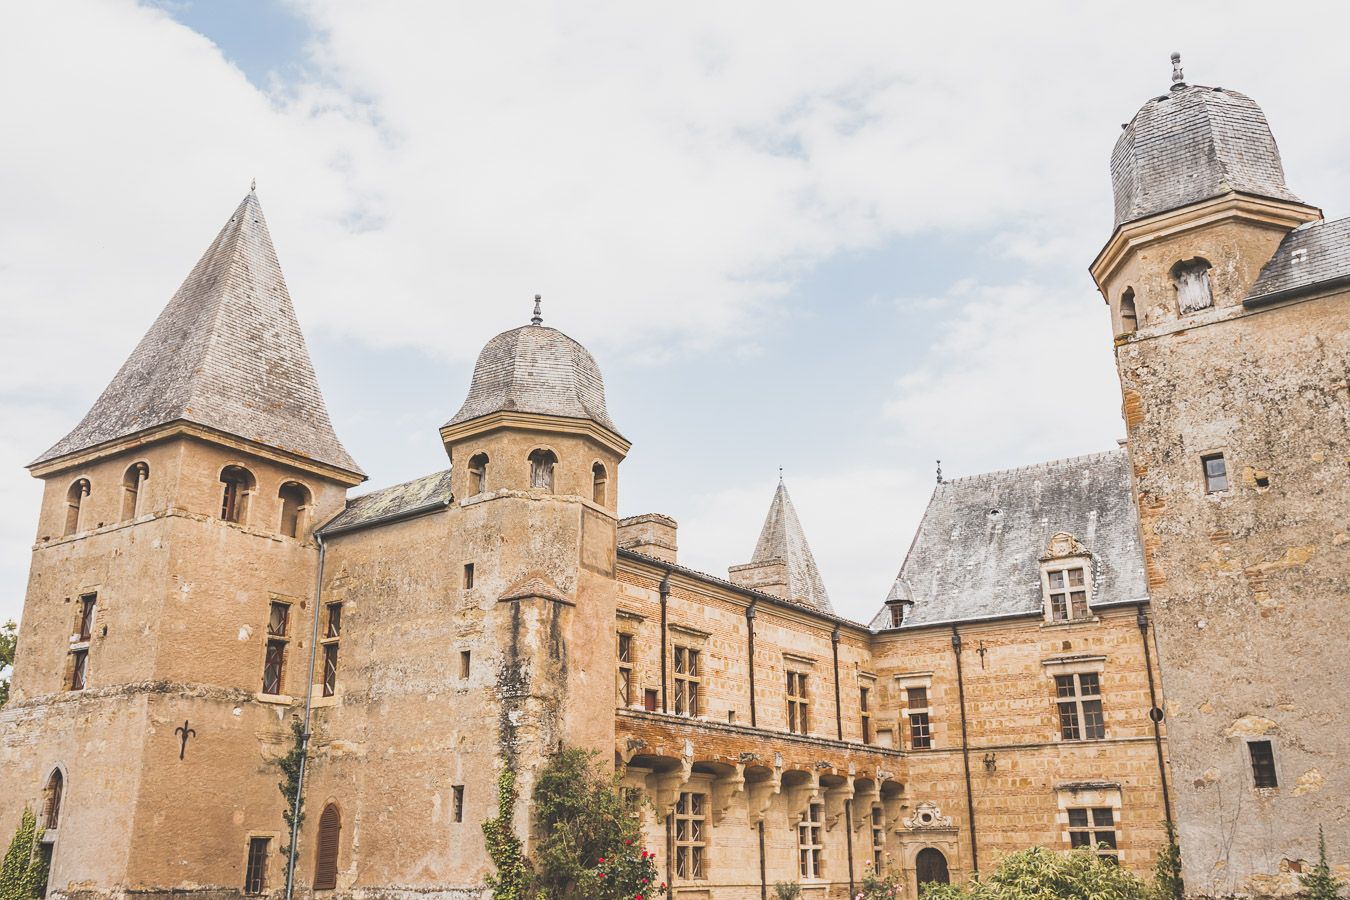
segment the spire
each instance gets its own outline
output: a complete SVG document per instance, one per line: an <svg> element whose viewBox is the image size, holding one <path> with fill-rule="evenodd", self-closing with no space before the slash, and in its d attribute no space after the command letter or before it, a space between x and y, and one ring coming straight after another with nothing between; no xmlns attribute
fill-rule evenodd
<svg viewBox="0 0 1350 900"><path fill-rule="evenodd" d="M781 477L765 520L750 565L780 561L786 565L786 598L812 606L822 611L832 613L833 609L819 571L785 484Z"/></svg>
<svg viewBox="0 0 1350 900"><path fill-rule="evenodd" d="M531 324L536 325L542 325L543 319L541 309L541 304L542 296L539 294L534 294L534 305L533 314L531 320Z"/></svg>
<svg viewBox="0 0 1350 900"><path fill-rule="evenodd" d="M175 422L188 422L314 460L359 476L362 472L335 436L255 190L251 189L87 415L74 430L35 461L34 465Z"/></svg>

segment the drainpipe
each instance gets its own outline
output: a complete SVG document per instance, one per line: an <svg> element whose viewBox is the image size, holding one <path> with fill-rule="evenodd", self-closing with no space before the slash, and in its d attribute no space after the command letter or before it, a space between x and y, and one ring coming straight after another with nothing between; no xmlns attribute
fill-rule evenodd
<svg viewBox="0 0 1350 900"><path fill-rule="evenodd" d="M766 860L765 837L765 826L762 817L757 824L759 855L759 863L761 894L761 900L767 900L767 883Z"/></svg>
<svg viewBox="0 0 1350 900"><path fill-rule="evenodd" d="M968 743L968 732L961 651L962 647L962 639L957 626L952 625L952 643L955 659L958 686L961 726L961 739L972 861L972 873L978 878L979 870L977 836Z"/></svg>
<svg viewBox="0 0 1350 900"><path fill-rule="evenodd" d="M326 548L322 534L315 532L314 537L318 547L318 559L312 615L313 621L311 639L311 647L305 697L305 706L301 739L301 753L295 796L291 799L294 813L290 829L290 842L286 873L285 900L292 900L294 893L294 878L298 847L299 814L303 797L311 730L312 703L320 617L322 609L321 594Z"/></svg>
<svg viewBox="0 0 1350 900"><path fill-rule="evenodd" d="M853 840L853 801L850 797L844 801L845 829L848 860L849 897L853 897L855 893L854 849Z"/></svg>
<svg viewBox="0 0 1350 900"><path fill-rule="evenodd" d="M755 635L756 601L752 600L747 607L745 613L747 628L747 637L749 700L750 726L757 727L755 687L755 654L754 649ZM762 843L762 829L761 831L761 845Z"/></svg>
<svg viewBox="0 0 1350 900"><path fill-rule="evenodd" d="M841 691L839 673L839 644L841 636L840 626L836 625L831 634L833 661L834 689L836 709L837 738L843 741L842 724Z"/></svg>
<svg viewBox="0 0 1350 900"><path fill-rule="evenodd" d="M667 616L668 599L670 591L670 570L666 570L659 587L660 603L660 624L661 632L660 639L661 661L661 709L663 713L668 713L667 691L668 641L667 627L668 623Z"/></svg>
<svg viewBox="0 0 1350 900"><path fill-rule="evenodd" d="M1137 608L1137 624L1140 630L1147 672L1150 700L1150 712L1149 717L1152 723L1153 733L1166 821L1173 823L1166 768L1161 739L1160 724L1163 717L1157 700L1155 682L1152 669L1149 634L1149 621L1142 603Z"/></svg>

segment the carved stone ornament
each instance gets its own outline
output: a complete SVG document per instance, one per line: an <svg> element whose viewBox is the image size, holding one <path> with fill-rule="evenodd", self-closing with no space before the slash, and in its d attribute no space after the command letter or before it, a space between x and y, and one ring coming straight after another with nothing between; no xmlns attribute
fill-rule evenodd
<svg viewBox="0 0 1350 900"><path fill-rule="evenodd" d="M1046 549L1040 558L1041 561L1077 557L1086 557L1091 555L1086 547L1082 544L1071 534L1064 532L1058 532L1052 536Z"/></svg>
<svg viewBox="0 0 1350 900"><path fill-rule="evenodd" d="M940 808L931 801L924 801L917 804L911 817L903 819L903 825L909 830L940 829L949 829L954 827L952 818L941 814Z"/></svg>

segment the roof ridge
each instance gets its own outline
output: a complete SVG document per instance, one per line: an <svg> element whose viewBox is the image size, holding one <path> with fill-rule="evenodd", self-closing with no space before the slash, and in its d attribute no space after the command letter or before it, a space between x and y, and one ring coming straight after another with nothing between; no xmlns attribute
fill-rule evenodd
<svg viewBox="0 0 1350 900"><path fill-rule="evenodd" d="M1091 459L1111 457L1125 451L1123 447L1056 459L999 470L995 470L944 480L941 485L948 485L966 482L973 482L994 477L1032 471L1049 469L1083 462Z"/></svg>

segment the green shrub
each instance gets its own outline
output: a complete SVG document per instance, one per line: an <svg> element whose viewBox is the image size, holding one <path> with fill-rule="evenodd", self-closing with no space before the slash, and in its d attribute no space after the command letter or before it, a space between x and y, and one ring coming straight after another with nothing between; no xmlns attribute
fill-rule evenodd
<svg viewBox="0 0 1350 900"><path fill-rule="evenodd" d="M973 882L963 888L950 885L926 885L922 895L923 900L1144 900L1150 891L1143 881L1118 865L1105 861L1089 848L1080 848L1065 854L1037 847L1012 854L1002 859L994 873L985 881Z"/></svg>
<svg viewBox="0 0 1350 900"><path fill-rule="evenodd" d="M45 862L37 853L37 838L36 817L30 809L24 808L20 825L10 843L0 867L0 900L32 900L39 896L47 875Z"/></svg>
<svg viewBox="0 0 1350 900"><path fill-rule="evenodd" d="M1175 827L1171 821L1164 821L1164 826L1167 842L1157 855L1151 889L1153 900L1184 900L1185 894L1182 875L1180 851L1176 838Z"/></svg>
<svg viewBox="0 0 1350 900"><path fill-rule="evenodd" d="M1341 881L1332 873L1327 858L1325 840L1323 829L1319 825L1319 861L1311 872L1300 875L1300 891L1298 896L1304 900L1336 900L1340 897Z"/></svg>
<svg viewBox="0 0 1350 900"><path fill-rule="evenodd" d="M801 896L801 888L799 884L795 882L775 882L774 889L776 896L776 900L798 900Z"/></svg>

